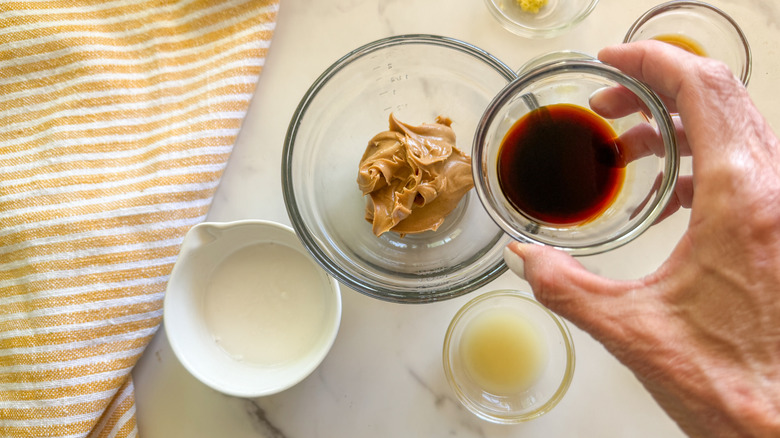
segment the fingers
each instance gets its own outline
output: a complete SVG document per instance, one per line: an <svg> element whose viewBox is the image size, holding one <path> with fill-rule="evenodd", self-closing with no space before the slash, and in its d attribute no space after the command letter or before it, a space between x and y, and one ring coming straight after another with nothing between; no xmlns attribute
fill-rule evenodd
<svg viewBox="0 0 780 438"><path fill-rule="evenodd" d="M647 83L659 94L676 102L684 83L697 68L695 63L699 61L695 56L673 46L657 41L649 40L603 48L597 56L601 61L614 66L631 76Z"/></svg>
<svg viewBox="0 0 780 438"><path fill-rule="evenodd" d="M638 96L623 86L615 86L603 88L597 91L590 97L589 102L590 107L596 112L604 117L613 119L623 117L637 112L641 112L645 115L649 116L650 112L648 108ZM670 112L676 111L675 101L665 101L664 103Z"/></svg>
<svg viewBox="0 0 780 438"><path fill-rule="evenodd" d="M590 97L589 104L592 110L607 119L618 119L639 112L648 117L650 113L645 104L632 92L621 86L603 88L596 92ZM643 123L632 128L620 135L622 143L627 149L625 158L627 162L652 154L659 156L664 155L663 140L658 130L649 123ZM678 145L678 149L681 155L690 155L690 150L684 128L678 115L673 114L671 116Z"/></svg>
<svg viewBox="0 0 780 438"><path fill-rule="evenodd" d="M627 74L646 83L667 102L673 102L685 126L690 147L699 158L697 166L707 168L709 163L728 162L732 160L732 155L741 153L736 150L747 145L736 141L749 126L748 115L760 119L744 87L722 62L694 55L671 45L657 41L648 40L608 47L599 52L599 59L618 68ZM612 104L618 108L629 104L624 97L621 102Z"/></svg>
<svg viewBox="0 0 780 438"><path fill-rule="evenodd" d="M545 306L603 341L613 339L623 331L620 315L626 304L618 305L620 298L628 292L641 287L641 283L616 281L604 278L587 271L577 260L562 251L546 246L512 242L505 251L505 259L511 270L528 281L537 299Z"/></svg>
<svg viewBox="0 0 780 438"><path fill-rule="evenodd" d="M656 221L656 224L664 220L681 208L691 208L693 197L693 178L689 175L677 177L678 179L672 196L670 199L668 204L663 212Z"/></svg>
<svg viewBox="0 0 780 438"><path fill-rule="evenodd" d="M655 155L661 157L665 155L664 145L663 140L658 129L648 123L643 123L635 126L620 135L620 143L623 147L624 161L627 163L649 155ZM685 131L678 117L673 117L673 122L675 126L675 133L677 140L677 144L679 153L684 156L691 154Z"/></svg>

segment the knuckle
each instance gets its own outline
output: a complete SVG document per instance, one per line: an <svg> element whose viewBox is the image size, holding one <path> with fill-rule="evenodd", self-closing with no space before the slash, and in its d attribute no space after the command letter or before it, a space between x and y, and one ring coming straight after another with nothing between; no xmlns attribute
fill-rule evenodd
<svg viewBox="0 0 780 438"><path fill-rule="evenodd" d="M727 65L720 61L710 58L703 58L703 67L699 71L699 79L707 86L720 88L724 85L728 85L728 88L733 87L733 83L738 80Z"/></svg>
<svg viewBox="0 0 780 438"><path fill-rule="evenodd" d="M746 210L745 219L748 224L749 232L757 239L762 239L771 236L777 236L780 232L780 210L777 206L780 199L769 199L763 196L757 196L751 204Z"/></svg>
<svg viewBox="0 0 780 438"><path fill-rule="evenodd" d="M529 280L531 286L538 301L547 307L554 306L556 293L555 293L558 288L558 282L557 277L552 271L546 270L537 270Z"/></svg>

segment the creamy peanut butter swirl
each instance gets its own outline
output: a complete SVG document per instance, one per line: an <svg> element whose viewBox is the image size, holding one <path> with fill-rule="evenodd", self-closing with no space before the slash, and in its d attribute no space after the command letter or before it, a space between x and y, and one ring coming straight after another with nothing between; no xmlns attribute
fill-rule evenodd
<svg viewBox="0 0 780 438"><path fill-rule="evenodd" d="M364 195L370 195L365 217L372 224L374 234L378 236L391 230L403 235L437 229L462 198L473 186L470 157L455 146L455 134L450 126L452 122L449 118L438 116L435 123L424 123L418 126L411 126L401 122L391 113L389 120L389 130L379 133L371 139L361 160L357 182Z"/></svg>

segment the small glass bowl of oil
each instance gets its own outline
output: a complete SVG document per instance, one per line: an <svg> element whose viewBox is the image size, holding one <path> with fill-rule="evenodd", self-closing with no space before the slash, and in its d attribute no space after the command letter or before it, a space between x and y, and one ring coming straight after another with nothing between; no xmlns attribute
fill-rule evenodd
<svg viewBox="0 0 780 438"><path fill-rule="evenodd" d="M634 22L624 37L626 43L640 40L655 39L675 45L697 55L709 57L726 63L734 74L746 86L750 78L752 66L752 55L747 39L737 22L724 11L710 4L698 1L684 1L674 0L656 6L647 11Z"/></svg>
<svg viewBox="0 0 780 438"><path fill-rule="evenodd" d="M443 352L444 369L448 382L462 404L478 417L494 423L513 424L534 419L550 411L563 398L572 380L575 362L574 346L566 323L535 300L531 294L513 290L497 290L476 297L463 306L452 319L445 337Z"/></svg>

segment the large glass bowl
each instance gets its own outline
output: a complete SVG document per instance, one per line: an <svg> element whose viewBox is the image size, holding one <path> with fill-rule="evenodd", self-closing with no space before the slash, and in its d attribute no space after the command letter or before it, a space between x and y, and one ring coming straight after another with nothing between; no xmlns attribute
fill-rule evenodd
<svg viewBox="0 0 780 438"><path fill-rule="evenodd" d="M516 239L524 242L549 245L580 256L604 252L629 242L648 228L660 217L673 193L678 175L679 159L674 128L670 115L657 95L644 84L599 61L577 56L581 59L565 59L548 63L541 62L522 71L520 76L499 93L489 106L475 136L472 154L474 178L477 192L486 209L499 226ZM503 191L498 170L500 153L505 137L516 122L540 107L559 104L575 105L608 123L623 146L624 178L612 202L602 212L584 222L568 224L552 223L519 209ZM543 181L561 179L575 173L553 162L535 161L532 166L546 170ZM604 116L604 101L609 100L625 111ZM592 164L588 160L583 166Z"/></svg>
<svg viewBox="0 0 780 438"><path fill-rule="evenodd" d="M354 50L337 61L316 80L301 101L291 120L285 140L282 165L283 194L291 223L305 246L323 267L346 286L373 297L394 302L423 303L456 297L482 286L507 270L502 258L502 249L510 240L485 212L473 190L467 193L458 206L437 230L402 237L391 231L378 237L373 234L371 224L364 219L366 201L356 182L361 158L370 139L379 132L387 130L391 112L401 121L415 125L432 122L439 114L451 118L458 148L468 153L476 128L485 109L495 94L516 77L512 69L479 48L451 38L428 35L406 35L382 39Z"/></svg>

